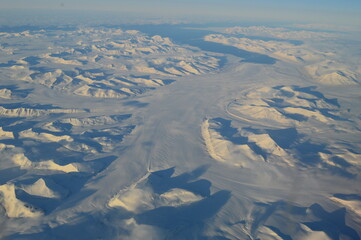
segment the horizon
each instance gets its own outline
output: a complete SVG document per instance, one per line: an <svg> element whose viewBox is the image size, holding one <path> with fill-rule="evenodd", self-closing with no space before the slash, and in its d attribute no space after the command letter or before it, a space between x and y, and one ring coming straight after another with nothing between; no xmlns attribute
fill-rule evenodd
<svg viewBox="0 0 361 240"><path fill-rule="evenodd" d="M357 28L361 26L361 2L356 0L348 1L346 5L343 1L336 0L329 2L321 1L314 3L309 1L297 2L297 3L280 0L271 3L261 0L256 2L227 0L226 2L213 1L205 3L203 0L198 0L190 5L190 1L173 2L137 0L139 1L123 1L120 3L110 0L100 3L93 1L88 2L78 1L74 3L69 1L51 2L40 0L29 3L25 1L11 1L7 0L2 3L3 16L0 19L0 25L11 24L12 22L21 21L21 13L29 20L32 18L36 19L41 23L50 19L39 19L42 17L46 17L50 10L53 13L51 17L57 18L59 22L66 21L70 14L74 21L85 21L80 18L90 19L97 17L110 22L112 17L116 22L123 18L118 14L125 15L124 17L133 18L138 21L160 20L175 21L186 21L194 23L205 22L244 22L277 24L277 23L300 24L317 24L354 27ZM83 14L83 16L72 16L76 12Z"/></svg>

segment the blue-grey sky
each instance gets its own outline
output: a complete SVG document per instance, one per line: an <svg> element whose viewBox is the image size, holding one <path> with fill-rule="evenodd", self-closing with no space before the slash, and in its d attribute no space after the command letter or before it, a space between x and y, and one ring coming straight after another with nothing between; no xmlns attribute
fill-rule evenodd
<svg viewBox="0 0 361 240"><path fill-rule="evenodd" d="M299 1L295 0L50 0L1 0L1 8L44 9L83 10L117 11L122 12L136 12L144 14L162 17L186 17L203 16L221 20L226 19L238 19L242 20L247 19L251 21L281 21L298 22L321 23L335 23L355 25L361 25L361 0L303 0Z"/></svg>

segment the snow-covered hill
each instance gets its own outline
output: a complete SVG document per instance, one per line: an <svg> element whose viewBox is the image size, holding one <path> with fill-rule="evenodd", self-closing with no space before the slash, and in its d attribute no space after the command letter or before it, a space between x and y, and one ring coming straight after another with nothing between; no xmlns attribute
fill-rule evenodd
<svg viewBox="0 0 361 240"><path fill-rule="evenodd" d="M136 30L124 30L114 27L45 28L41 30L11 31L0 33L0 238L10 239L235 239L361 239L361 223L361 153L360 58L357 54L358 45L353 42L343 48L342 36L332 33L262 27L238 27L203 36L203 40L244 49L248 55L248 60L231 52L205 51L193 46L180 44L175 35L147 35ZM250 58L254 51L258 57L266 56L278 59L263 64Z"/></svg>

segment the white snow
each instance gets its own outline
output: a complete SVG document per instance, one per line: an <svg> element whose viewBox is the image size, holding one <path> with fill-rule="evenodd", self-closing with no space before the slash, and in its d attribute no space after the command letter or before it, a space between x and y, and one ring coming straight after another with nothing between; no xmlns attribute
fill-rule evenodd
<svg viewBox="0 0 361 240"><path fill-rule="evenodd" d="M0 127L0 139L13 139L14 137L13 133L10 131L5 131L1 128L3 127Z"/></svg>
<svg viewBox="0 0 361 240"><path fill-rule="evenodd" d="M12 93L13 92L9 89L3 88L5 89L0 89L0 98L9 99L11 99Z"/></svg>
<svg viewBox="0 0 361 240"><path fill-rule="evenodd" d="M22 186L22 190L23 190L29 194L31 195L44 197L49 198L58 198L60 197L59 194L55 192L49 188L44 180L44 179L41 178L34 183L30 185L28 185Z"/></svg>
<svg viewBox="0 0 361 240"><path fill-rule="evenodd" d="M74 164L60 165L56 163L52 160L43 161L39 162L31 162L23 153L19 153L14 155L13 154L12 160L15 164L19 166L23 169L33 169L52 170L59 171L67 173L72 172L78 172L77 168Z"/></svg>
<svg viewBox="0 0 361 240"><path fill-rule="evenodd" d="M13 184L3 184L5 185L0 185L0 197L3 203L3 207L4 207L6 211L6 215L10 218L32 218L41 216L42 214L41 212L35 209L23 202L17 199L15 193L15 188Z"/></svg>
<svg viewBox="0 0 361 240"><path fill-rule="evenodd" d="M0 224L0 238L19 239L70 239L78 236L83 239L323 239L341 238L356 239L361 235L360 209L361 129L359 38L349 42L343 33L254 26L223 29L221 33L183 28L190 35L182 36L184 45L171 33L147 35L139 31L102 26L84 27L0 32ZM146 30L170 28L177 34L179 25L152 25ZM231 50L224 55L217 47ZM234 47L247 51L233 51Z"/></svg>

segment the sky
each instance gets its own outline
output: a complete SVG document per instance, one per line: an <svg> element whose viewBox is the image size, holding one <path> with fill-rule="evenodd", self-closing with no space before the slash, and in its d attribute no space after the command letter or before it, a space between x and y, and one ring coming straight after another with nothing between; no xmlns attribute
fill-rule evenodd
<svg viewBox="0 0 361 240"><path fill-rule="evenodd" d="M233 19L237 20L262 21L286 21L298 23L324 23L337 24L356 25L361 26L361 0L303 0L301 1L291 0L189 0L86 0L15 0L1 0L1 9L16 8L31 10L32 9L40 9L44 10L51 9L68 11L71 10L86 10L139 13L144 16L163 17L203 17L215 20L228 20Z"/></svg>

